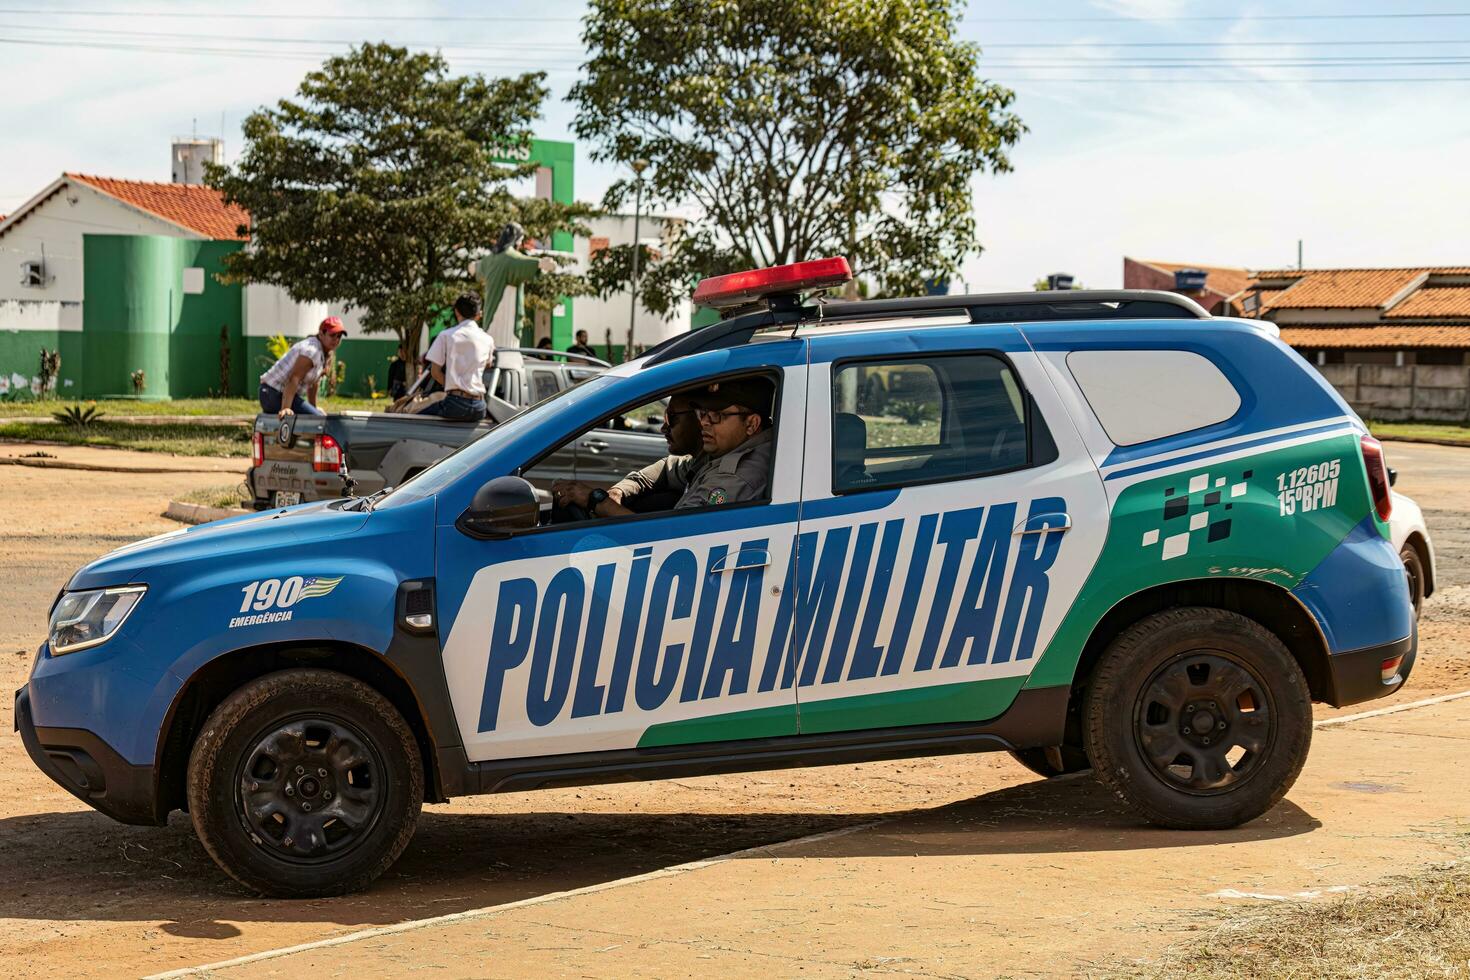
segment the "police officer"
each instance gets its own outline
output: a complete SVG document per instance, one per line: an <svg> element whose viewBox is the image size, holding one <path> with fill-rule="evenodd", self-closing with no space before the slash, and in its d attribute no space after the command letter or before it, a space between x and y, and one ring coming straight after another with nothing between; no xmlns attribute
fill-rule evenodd
<svg viewBox="0 0 1470 980"><path fill-rule="evenodd" d="M632 474L605 491L577 481L560 481L552 486L553 497L558 504L576 503L594 517L622 516L659 508L640 506L661 495L675 496L674 509L706 506L764 498L767 494L773 445L770 427L771 383L755 378L713 384L694 393L676 393L670 400L663 430L672 455Z"/></svg>

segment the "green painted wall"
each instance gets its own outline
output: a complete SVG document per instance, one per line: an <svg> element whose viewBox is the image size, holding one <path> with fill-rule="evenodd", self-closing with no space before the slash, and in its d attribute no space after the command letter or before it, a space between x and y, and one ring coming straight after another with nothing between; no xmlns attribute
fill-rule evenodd
<svg viewBox="0 0 1470 980"><path fill-rule="evenodd" d="M224 286L216 280L223 256L239 249L241 243L194 240L161 236L89 235L83 236L83 367L80 397L133 397L132 371L143 369L146 381L141 397L151 400L202 396L221 389L221 330L225 333L231 353L230 388L233 393L244 392L246 372L238 353L243 347L241 286ZM195 266L204 270L203 292L186 296L183 288L184 270Z"/></svg>
<svg viewBox="0 0 1470 980"><path fill-rule="evenodd" d="M0 330L0 375L9 380L13 374L21 374L28 383L31 378L39 376L40 349L58 350L62 357L61 369L56 384L55 393L58 398L81 398L82 358L82 334L72 331L30 331ZM67 380L73 383L69 386L65 385Z"/></svg>

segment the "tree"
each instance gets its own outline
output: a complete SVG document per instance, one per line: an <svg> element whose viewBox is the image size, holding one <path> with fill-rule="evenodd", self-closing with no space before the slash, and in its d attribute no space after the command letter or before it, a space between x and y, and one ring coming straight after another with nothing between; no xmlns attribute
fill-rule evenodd
<svg viewBox="0 0 1470 980"><path fill-rule="evenodd" d="M591 142L593 159L626 165L646 158L644 201L664 206L694 204L703 215L642 280L643 303L662 313L701 276L842 253L881 293L918 292L925 280L952 277L964 257L979 251L970 182L977 173L1010 170L1006 151L1026 129L1009 109L1015 94L980 78L977 46L955 40L957 0L591 0L583 37L590 53L585 79L572 87L578 137ZM632 247L601 252L593 267L594 280L605 291L627 275ZM611 186L603 205L622 207L636 188L632 176Z"/></svg>
<svg viewBox="0 0 1470 980"><path fill-rule="evenodd" d="M464 291L475 291L470 256L487 249L507 222L518 221L537 241L548 241L555 229L586 233L579 223L593 208L514 198L507 185L535 171L536 164L497 164L495 150L527 140L547 93L541 73L489 80L481 76L451 77L442 56L371 43L329 60L302 80L296 98L252 113L244 122L246 150L234 168L209 167L206 181L251 214L251 246L225 259L230 280L282 286L296 301L338 302L365 309L364 326L370 332L394 330L416 350L419 329ZM589 289L582 277L557 273L538 284L535 300L550 305L557 295L576 295Z"/></svg>

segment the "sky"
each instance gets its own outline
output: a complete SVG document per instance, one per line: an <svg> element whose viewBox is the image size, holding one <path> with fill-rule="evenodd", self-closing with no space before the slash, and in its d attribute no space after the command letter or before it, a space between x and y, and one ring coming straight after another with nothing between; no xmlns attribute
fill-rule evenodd
<svg viewBox="0 0 1470 980"><path fill-rule="evenodd" d="M981 73L1017 92L1013 108L1029 129L1010 153L1013 172L975 177L974 201L983 253L964 262L960 284L972 291L1024 289L1049 272L1067 272L1091 288L1120 287L1123 257L1253 268L1294 267L1301 239L1306 267L1470 264L1470 0L1254 0L1234 3L1199 0L970 0L958 34L982 47ZM168 180L170 139L176 135L224 136L228 163L241 152L240 122L249 111L291 95L305 71L354 42L378 40L443 51L455 71L497 75L544 69L552 93L537 135L569 140L573 111L564 98L581 64L580 0L364 0L230 5L188 0L0 0L0 90L12 93L0 105L0 214L13 210L65 171L135 179ZM577 197L597 202L617 172L591 161L579 145Z"/></svg>

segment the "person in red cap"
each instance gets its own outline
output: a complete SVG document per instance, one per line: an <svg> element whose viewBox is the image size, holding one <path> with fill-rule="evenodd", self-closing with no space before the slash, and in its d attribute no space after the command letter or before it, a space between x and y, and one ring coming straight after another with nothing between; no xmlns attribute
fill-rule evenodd
<svg viewBox="0 0 1470 980"><path fill-rule="evenodd" d="M325 415L316 405L319 380L326 369L329 356L340 344L347 331L338 316L329 316L321 322L316 335L299 341L260 377L259 400L263 411L283 417L293 414Z"/></svg>

